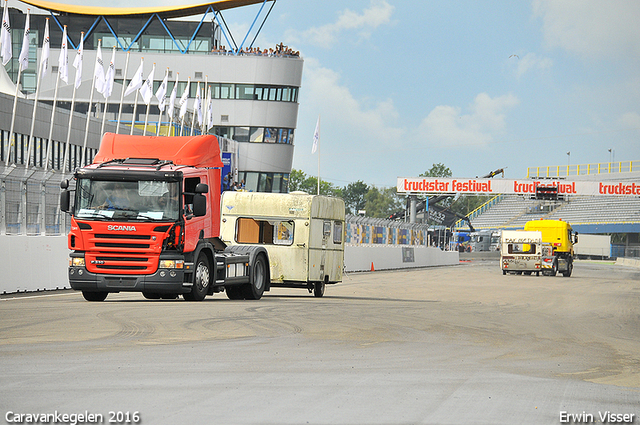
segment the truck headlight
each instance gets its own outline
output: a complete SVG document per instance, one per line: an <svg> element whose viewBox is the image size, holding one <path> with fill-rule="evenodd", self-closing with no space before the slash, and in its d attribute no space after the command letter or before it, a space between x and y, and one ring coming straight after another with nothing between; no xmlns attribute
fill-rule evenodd
<svg viewBox="0 0 640 425"><path fill-rule="evenodd" d="M184 267L184 260L160 260L159 264L159 268L172 269L183 269Z"/></svg>
<svg viewBox="0 0 640 425"><path fill-rule="evenodd" d="M69 266L72 267L84 267L85 265L85 261L84 257L70 257L69 260Z"/></svg>

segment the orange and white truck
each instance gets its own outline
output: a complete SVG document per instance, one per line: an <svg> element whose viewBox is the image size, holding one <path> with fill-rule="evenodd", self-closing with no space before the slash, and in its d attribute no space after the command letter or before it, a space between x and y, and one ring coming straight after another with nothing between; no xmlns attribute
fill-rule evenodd
<svg viewBox="0 0 640 425"><path fill-rule="evenodd" d="M106 133L92 164L76 170L72 182L63 181L60 199L61 210L71 214L71 227L68 237L70 253L68 275L71 287L82 292L87 301L103 301L109 294L126 291L140 292L148 299L183 297L187 300L199 301L212 294L224 291L230 299L260 299L265 291L270 291L270 272L268 252L263 245L227 246L220 238L220 197L222 161L217 136L176 137L137 136Z"/></svg>

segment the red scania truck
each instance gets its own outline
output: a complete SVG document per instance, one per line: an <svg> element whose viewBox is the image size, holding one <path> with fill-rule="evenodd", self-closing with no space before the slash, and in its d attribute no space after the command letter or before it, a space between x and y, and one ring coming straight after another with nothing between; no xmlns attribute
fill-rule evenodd
<svg viewBox="0 0 640 425"><path fill-rule="evenodd" d="M61 210L71 214L71 227L68 237L70 253L68 276L71 288L81 291L87 301L103 301L109 294L123 291L140 292L148 299L173 299L181 295L188 301L201 301L208 295L224 291L230 299L260 299L265 291L270 291L269 258L267 250L261 245L227 247L220 239L220 196L222 164L218 139L212 135L185 137L136 136L106 133L92 164L74 171L75 185L63 180L60 200Z"/></svg>

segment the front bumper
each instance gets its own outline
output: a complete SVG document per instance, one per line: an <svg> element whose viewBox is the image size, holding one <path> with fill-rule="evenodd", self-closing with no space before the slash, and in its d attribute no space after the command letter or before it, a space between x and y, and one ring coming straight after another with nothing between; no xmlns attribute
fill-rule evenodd
<svg viewBox="0 0 640 425"><path fill-rule="evenodd" d="M72 289L86 291L117 292L125 291L134 292L146 292L162 294L181 294L191 292L192 282L185 282L185 275L191 268L191 264L185 264L185 268L181 269L158 269L155 273L142 275L128 274L118 274L96 273L88 271L85 266L69 266L68 271L69 283ZM72 254L72 257L78 256Z"/></svg>

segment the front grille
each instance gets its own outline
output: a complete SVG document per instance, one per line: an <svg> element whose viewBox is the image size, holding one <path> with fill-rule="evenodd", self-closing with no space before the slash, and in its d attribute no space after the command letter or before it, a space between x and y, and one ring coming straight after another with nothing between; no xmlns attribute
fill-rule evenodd
<svg viewBox="0 0 640 425"><path fill-rule="evenodd" d="M107 270L144 270L147 268L144 266L139 266L117 265L96 265L97 270L98 269Z"/></svg>
<svg viewBox="0 0 640 425"><path fill-rule="evenodd" d="M151 239L151 235L137 234L96 234L93 236L97 239L128 239L147 240Z"/></svg>
<svg viewBox="0 0 640 425"><path fill-rule="evenodd" d="M149 244L131 243L118 243L100 242L96 242L95 245L96 247L111 248L122 248L143 249L147 249L151 246Z"/></svg>
<svg viewBox="0 0 640 425"><path fill-rule="evenodd" d="M120 232L108 233L103 230L96 233L87 232L85 257L89 272L110 274L151 274L157 272L158 262L158 257L162 249L162 243L163 237L144 230L138 228L138 232Z"/></svg>

